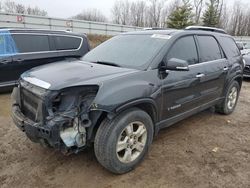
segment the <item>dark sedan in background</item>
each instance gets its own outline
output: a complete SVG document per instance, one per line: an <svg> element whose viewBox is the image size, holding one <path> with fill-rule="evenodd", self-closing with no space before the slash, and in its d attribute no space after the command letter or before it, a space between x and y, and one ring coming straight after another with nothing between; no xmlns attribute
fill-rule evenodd
<svg viewBox="0 0 250 188"><path fill-rule="evenodd" d="M64 60L67 58L79 58L86 54L90 49L89 43L87 37L83 34L76 34L71 32L63 31L53 31L33 29L8 29L0 29L0 91L4 91L8 90L13 87L18 79L22 73L34 67L41 65Z"/></svg>

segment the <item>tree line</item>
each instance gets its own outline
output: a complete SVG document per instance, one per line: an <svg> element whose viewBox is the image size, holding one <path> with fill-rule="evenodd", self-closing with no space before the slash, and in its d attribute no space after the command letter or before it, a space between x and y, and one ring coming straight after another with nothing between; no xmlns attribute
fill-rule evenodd
<svg viewBox="0 0 250 188"><path fill-rule="evenodd" d="M215 27L223 28L229 33L233 35L241 35L250 36L250 8L240 0L231 3L225 0L170 0L166 1L162 0L149 0L145 1L141 0L130 2L127 0L117 0L113 6L112 10L112 14L113 22L119 24L131 25L141 27L156 27L171 28L182 29L188 26L193 25L197 25Z"/></svg>
<svg viewBox="0 0 250 188"><path fill-rule="evenodd" d="M10 13L28 14L29 15L46 16L49 14L44 10L43 10L38 7L25 6L25 5L18 3L17 3L14 1L8 0L4 1L0 0L0 11Z"/></svg>
<svg viewBox="0 0 250 188"><path fill-rule="evenodd" d="M191 25L197 25L214 27L218 27L224 29L232 35L250 36L250 7L241 0L237 0L233 3L226 0L135 0L131 1L125 0L116 0L111 9L111 20L106 17L99 9L86 9L70 18L90 21L107 22L111 22L117 24L129 25L141 27L154 27L169 28L182 29ZM12 13L30 14L35 15L46 16L48 15L46 11L36 7L25 6L10 0L6 0L4 1L0 0L0 11Z"/></svg>
<svg viewBox="0 0 250 188"><path fill-rule="evenodd" d="M233 35L241 35L250 36L250 7L241 0L238 0L233 3L225 0L153 0L136 0L132 1L124 0L116 0L111 10L111 21L116 24L131 25L141 27L156 27L182 29L191 25L199 25L203 26L216 27L224 29L229 33ZM109 20L98 10L95 9L91 10L86 10L72 18L94 21L105 21Z"/></svg>

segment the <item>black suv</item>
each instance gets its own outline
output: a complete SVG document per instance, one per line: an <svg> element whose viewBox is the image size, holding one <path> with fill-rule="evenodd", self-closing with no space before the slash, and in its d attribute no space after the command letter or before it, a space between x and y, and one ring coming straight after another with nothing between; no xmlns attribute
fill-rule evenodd
<svg viewBox="0 0 250 188"><path fill-rule="evenodd" d="M63 31L53 31L33 29L0 29L0 90L5 90L9 88L14 85L22 73L34 67L45 64L51 63L57 61L65 60L65 58L78 58L83 56L90 50L88 41L86 36L84 35Z"/></svg>
<svg viewBox="0 0 250 188"><path fill-rule="evenodd" d="M235 109L243 78L243 61L238 48L233 38L219 30L207 28L203 31L196 28L191 28L184 30L152 30L121 34L103 43L85 55L82 60L57 64L57 63L39 67L22 74L19 84L14 90L12 96L13 103L12 110L12 116L15 123L32 141L47 145L68 153L77 153L93 143L96 156L99 162L110 171L120 174L128 172L141 162L158 131L192 115L211 107L215 106L218 112L225 114L231 114Z"/></svg>

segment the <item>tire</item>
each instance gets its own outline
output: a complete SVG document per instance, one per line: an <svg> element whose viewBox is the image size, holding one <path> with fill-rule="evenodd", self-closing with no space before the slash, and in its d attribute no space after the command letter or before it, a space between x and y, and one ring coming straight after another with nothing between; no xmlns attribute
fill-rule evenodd
<svg viewBox="0 0 250 188"><path fill-rule="evenodd" d="M100 164L108 170L116 174L123 174L128 172L132 170L142 161L150 146L152 142L153 138L153 123L151 117L145 112L141 110L136 108L132 108L123 112L117 116L112 120L105 119L102 123L97 131L94 144L94 148L96 157ZM133 126L133 132L132 129Z"/></svg>
<svg viewBox="0 0 250 188"><path fill-rule="evenodd" d="M228 115L232 113L234 111L237 104L239 95L240 89L239 83L237 81L233 81L229 86L226 92L225 97L221 104L217 105L216 107L216 111L222 114ZM230 102L231 100L231 105L229 104ZM235 92L232 91L236 90L235 91Z"/></svg>

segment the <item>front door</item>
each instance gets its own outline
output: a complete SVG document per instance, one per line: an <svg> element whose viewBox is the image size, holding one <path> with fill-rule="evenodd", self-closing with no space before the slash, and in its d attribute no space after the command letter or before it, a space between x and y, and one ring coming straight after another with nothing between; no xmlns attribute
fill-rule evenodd
<svg viewBox="0 0 250 188"><path fill-rule="evenodd" d="M166 63L169 59L174 58L183 60L187 61L190 67L188 71L169 71L165 79L162 80L162 109L161 120L165 120L181 114L191 109L193 109L199 105L200 90L199 89L200 85L200 80L199 76L203 73L201 67L197 66L192 66L198 64L198 56L197 47L195 41L194 36L186 36L181 38L177 40L167 54L165 59Z"/></svg>

